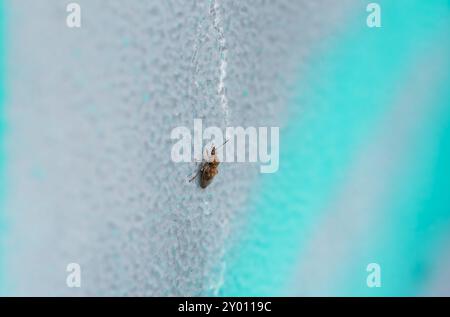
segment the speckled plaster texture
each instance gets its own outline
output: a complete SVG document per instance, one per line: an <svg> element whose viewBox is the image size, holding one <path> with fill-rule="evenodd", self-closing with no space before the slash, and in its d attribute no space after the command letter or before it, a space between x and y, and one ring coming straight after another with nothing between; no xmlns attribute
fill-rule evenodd
<svg viewBox="0 0 450 317"><path fill-rule="evenodd" d="M82 10L82 28L73 30L66 26L66 2L57 0L28 1L12 0L7 2L11 35L9 39L9 79L11 92L7 109L9 128L7 137L9 198L7 205L10 236L7 242L7 283L16 295L201 295L219 289L222 256L233 239L233 228L238 226L253 186L260 176L258 164L221 164L220 174L205 191L186 180L196 169L195 163L174 164L170 157L171 146L170 131L177 126L193 127L193 118L202 118L205 126L284 126L284 106L289 96L289 87L299 74L313 48L320 44L325 35L332 34L347 8L347 1L238 0L206 1L79 0ZM71 262L80 263L82 272L82 288L66 287L66 265Z"/></svg>

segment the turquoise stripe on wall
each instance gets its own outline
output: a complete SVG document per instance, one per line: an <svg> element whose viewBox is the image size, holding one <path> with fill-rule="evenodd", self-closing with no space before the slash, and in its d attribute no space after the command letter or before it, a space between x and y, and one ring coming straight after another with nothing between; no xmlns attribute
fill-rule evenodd
<svg viewBox="0 0 450 317"><path fill-rule="evenodd" d="M302 285L297 285L292 289L299 266L306 259L302 257L314 233L321 230L321 223L333 209L328 203L333 201L346 183L345 177L351 171L355 159L364 148L366 140L371 138L385 115L392 111L390 107L395 97L408 92L404 86L419 55L434 46L447 46L447 42L433 43L436 33L440 33L449 17L449 1L418 1L377 1L382 7L382 29L370 29L365 26L366 13L364 1L360 10L361 14L354 17L344 35L328 45L329 49L324 53L317 52L309 74L301 74L302 79L298 85L298 97L290 103L293 121L280 131L280 168L277 174L264 176L262 183L255 191L253 200L248 207L248 224L241 234L240 242L233 246L225 258L226 268L223 285L219 294L227 296L243 295L252 296L286 295L302 289ZM384 206L382 212L386 217L386 230L370 233L368 244L374 248L371 254L383 260L382 265L389 265L385 280L404 272L404 257L411 257L415 261L414 245L425 239L422 249L431 250L434 243L445 227L433 232L428 229L431 223L449 216L445 211L449 204L444 193L447 188L444 179L450 179L448 168L444 168L447 155L442 148L439 152L440 165L431 177L435 184L431 197L429 215L422 213L426 208L418 208L411 217L408 213L411 193L419 196L422 176L412 173L399 185L404 192L394 191L400 200L391 198L379 203ZM336 295L348 294L375 295L383 294L396 295L418 294L421 290L412 281L417 277L408 275L406 283L393 285L385 284L379 293L366 293L365 279L367 275L360 259L357 254L353 259L340 259L344 263L325 263L331 270L336 265L343 269L344 273L331 279L327 294ZM396 229L406 217L412 223L416 217L422 218L416 236L405 238L396 235ZM410 154L411 160L404 163L413 169L427 163L419 160L428 157L417 155L425 148L419 145ZM402 253L396 254L394 249L382 248L387 243L400 243L403 247ZM443 144L448 141L448 132L439 132L428 137L441 139ZM422 274L417 270L408 270L406 274ZM441 102L449 103L448 97L444 96ZM428 253L422 251L420 258ZM428 133L425 126L422 133Z"/></svg>
<svg viewBox="0 0 450 317"><path fill-rule="evenodd" d="M347 265L334 291L336 295L414 296L423 295L429 279L440 272L435 272L441 254L449 253L450 249L443 240L450 230L450 197L448 193L450 186L450 110L450 95L447 90L450 85L450 77L444 81L445 87L438 87L435 99L428 106L433 109L440 109L420 122L420 132L411 149L403 154L406 158L396 172L387 190L389 194L384 203L385 207L379 211L382 215L383 221L373 224L372 238L365 246L365 250L359 250ZM367 273L360 269L372 262L378 262L382 269L382 288L368 289L365 284Z"/></svg>

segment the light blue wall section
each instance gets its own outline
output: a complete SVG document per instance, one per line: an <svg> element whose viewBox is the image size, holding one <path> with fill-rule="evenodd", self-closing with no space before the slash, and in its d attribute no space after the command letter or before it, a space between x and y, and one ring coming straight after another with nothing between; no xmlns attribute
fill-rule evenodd
<svg viewBox="0 0 450 317"><path fill-rule="evenodd" d="M216 88L207 86L216 77L221 55L209 50L216 47L216 28L201 29L201 23L180 28L179 40L154 36L178 28L178 13L166 8L146 11L148 3L135 1L128 7L133 17L117 14L128 8L105 1L84 1L87 22L80 31L63 27L64 5L46 5L42 10L43 20L36 20L23 9L39 5L23 1L15 7L23 20L11 19L10 27L29 48L11 64L22 67L24 81L15 83L17 115L23 133L16 147L17 153L35 159L27 150L32 145L42 154L50 150L65 160L65 168L52 174L54 183L35 181L36 187L19 184L16 197L17 232L29 248L14 257L15 280L22 280L22 294L75 294L59 283L67 261L85 259L87 276L104 278L83 281L88 294L198 295L204 288L204 279L216 258L223 264L218 295L266 296L283 295L422 295L429 280L441 273L435 268L442 254L450 252L443 240L450 229L450 145L449 44L450 9L448 0L381 0L382 29L369 29L366 25L366 1L360 1L355 14L340 22L340 31L322 42L303 64L287 108L289 120L280 130L280 168L276 174L261 175L255 183L238 184L251 178L227 165L206 194L183 181L193 168L177 169L166 163L166 130L153 124L173 124L173 118L185 118L178 124L191 123L192 112L221 120ZM272 82L272 69L284 63L268 64L279 54L264 39L251 42L256 33L290 39L286 27L266 34L265 25L255 24L278 7L242 5L245 10L237 10L232 2L223 2L230 47L228 93L239 87L257 87L251 102L236 101L229 106L240 124L253 125L262 117L269 102L282 99ZM3 244L5 233L5 93L6 79L4 2L0 0L0 294L5 293ZM246 225L231 235L238 238L222 259L222 247L229 227L224 225L247 198L247 187L253 191L245 209ZM198 109L190 109L180 91L190 91L194 76L170 52L181 52L191 69L201 68L205 85L192 102ZM382 265L382 288L367 289L365 266L372 261ZM127 145L141 155L131 160L120 143L110 155L104 148L103 135L114 140L131 140ZM115 177L92 179L92 154L98 154L101 169L110 159L117 160L104 174ZM209 21L210 7L208 3L187 13L199 21ZM53 137L56 130L63 136L57 147L44 149L45 135ZM200 62L194 65L190 46L204 38L214 42L194 51ZM153 139L141 154L140 142L159 133L160 148ZM52 242L63 256L47 263L48 257L41 249L53 255ZM152 32L136 35L138 21L145 21ZM54 163L44 155L35 155L50 173ZM103 193L103 188L114 188L128 199L118 204L116 192ZM178 71L181 79L175 85L166 65ZM58 181L72 181L59 196L48 189L64 188ZM103 123L116 117L115 125L95 126L92 117ZM211 109L202 109L204 95L211 98ZM275 54L259 59L257 52L274 50ZM276 26L290 11L282 6ZM314 30L313 24L306 23L295 32ZM101 111L83 110L89 100ZM133 45L122 45L119 35L133 40ZM21 166L34 166L17 164L16 175L26 175ZM146 197L145 203L133 205L135 197ZM281 41L279 52L293 52ZM145 66L137 72L134 61L142 61ZM27 204L19 204L25 187ZM47 58L55 52L62 52L56 60ZM136 132L122 127L137 124ZM145 95L144 101L126 97ZM43 283L29 283L30 275ZM29 244L31 227L36 238ZM147 110L144 115L129 109ZM34 189L47 189L42 196ZM256 13L253 21L245 14ZM64 210L45 206L66 206ZM140 137L132 140L130 131ZM247 29L240 29L239 18ZM71 154L84 153L80 159ZM52 284L43 278L54 278ZM50 128L58 121L58 129ZM131 258L137 265L128 265ZM10 66L11 73L19 67ZM117 24L118 15L124 20ZM80 196L72 195L80 189Z"/></svg>
<svg viewBox="0 0 450 317"><path fill-rule="evenodd" d="M379 1L382 9L382 29L368 29L365 24L367 14L362 6L359 14L346 24L344 33L328 44L326 52L318 51L315 55L309 72L300 74L297 96L290 104L292 113L291 120L281 131L280 152L280 169L277 174L263 177L261 186L256 185L253 199L248 208L249 219L240 241L227 255L227 267L220 295L281 295L285 294L344 295L419 295L426 281L426 270L432 270L438 241L447 230L449 218L448 182L450 178L448 150L449 134L449 96L445 93L450 84L449 80L438 76L425 83L427 90L425 114L411 129L411 135L418 136L417 142L403 149L396 156L401 164L387 162L395 172L390 178L385 177L390 193L366 208L364 212L377 221L358 232L358 223L347 210L353 208L343 188L351 186L349 176L357 172L359 162L372 143L386 147L386 140L378 140L387 118L396 111L401 100L415 93L416 87L408 81L411 74L420 74L422 70L415 67L433 67L435 52L449 53L448 31L450 11L448 1ZM379 261L384 270L382 288L374 290L366 287L366 264ZM333 234L338 238L342 238L351 256L339 257L334 245L323 245ZM371 197L370 179L362 180L362 196ZM448 65L444 60L442 73L448 73ZM327 223L332 216L337 220L330 227ZM341 211L334 206L341 202ZM370 174L370 166L364 172Z"/></svg>

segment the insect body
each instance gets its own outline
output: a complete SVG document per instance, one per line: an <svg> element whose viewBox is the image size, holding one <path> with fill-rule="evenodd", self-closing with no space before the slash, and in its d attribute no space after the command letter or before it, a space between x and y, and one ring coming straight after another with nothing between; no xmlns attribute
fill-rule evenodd
<svg viewBox="0 0 450 317"><path fill-rule="evenodd" d="M220 162L216 154L216 148L214 145L211 150L211 155L209 156L207 161L203 162L198 172L191 178L189 182L192 182L200 173L200 186L201 188L205 188L211 183L213 179L218 173L218 167ZM224 145L228 140L221 144Z"/></svg>

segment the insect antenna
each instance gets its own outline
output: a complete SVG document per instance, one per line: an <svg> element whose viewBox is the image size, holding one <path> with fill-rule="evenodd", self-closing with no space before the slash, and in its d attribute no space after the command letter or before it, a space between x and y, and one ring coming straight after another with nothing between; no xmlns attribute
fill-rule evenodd
<svg viewBox="0 0 450 317"><path fill-rule="evenodd" d="M216 147L216 150L220 148L226 144L230 139L227 139L223 144L218 147Z"/></svg>

